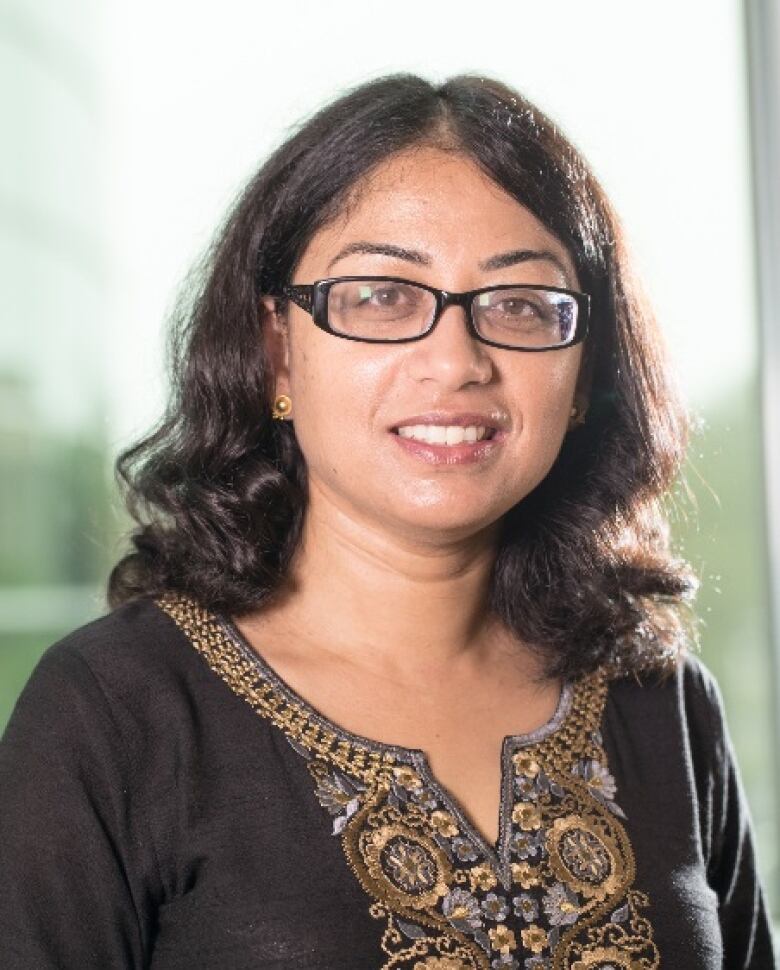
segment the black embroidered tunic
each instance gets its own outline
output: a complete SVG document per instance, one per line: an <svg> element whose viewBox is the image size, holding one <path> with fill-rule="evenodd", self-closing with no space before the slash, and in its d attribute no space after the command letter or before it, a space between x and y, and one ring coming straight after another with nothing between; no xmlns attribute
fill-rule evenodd
<svg viewBox="0 0 780 970"><path fill-rule="evenodd" d="M499 967L526 970L699 970L774 967L764 899L756 871L750 824L715 682L699 661L689 657L670 679L609 679L600 671L566 685L552 721L534 733L504 738L499 840L490 846L431 772L424 753L364 739L327 720L279 678L230 623L179 596L128 604L48 648L21 694L0 745L0 966L5 970L180 970L283 970L492 970Z"/></svg>

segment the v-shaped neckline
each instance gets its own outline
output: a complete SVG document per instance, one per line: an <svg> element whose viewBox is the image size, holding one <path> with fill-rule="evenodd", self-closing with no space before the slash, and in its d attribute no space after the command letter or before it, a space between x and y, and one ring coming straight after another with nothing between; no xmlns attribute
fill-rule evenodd
<svg viewBox="0 0 780 970"><path fill-rule="evenodd" d="M609 671L602 666L564 685L554 717L534 732L505 736L501 751L502 783L498 841L491 847L470 822L455 797L433 776L424 751L376 741L348 731L320 713L277 674L230 623L186 594L170 591L156 600L213 672L259 716L281 733L305 763L313 781L316 799L332 820L331 834L339 838L346 863L370 899L369 915L386 922L381 944L389 959L383 966L407 965L409 956L441 958L444 952L463 968L511 965L530 950L541 963L597 962L606 956L658 966L659 956L651 924L642 913L650 904L646 895L634 887L636 863L616 795L601 730L610 685Z"/></svg>
<svg viewBox="0 0 780 970"><path fill-rule="evenodd" d="M510 881L508 845L512 836L512 812L514 804L512 756L519 748L537 744L554 734L565 721L571 709L574 687L571 682L564 682L552 718L533 731L503 736L500 755L500 782L497 839L492 843L475 824L459 800L438 778L433 771L426 751L380 741L348 730L322 713L283 678L260 652L251 644L233 621L225 616L219 615L215 618L225 634L240 652L287 701L302 710L311 721L356 748L362 748L413 765L426 782L457 819L476 847L490 863L505 885Z"/></svg>

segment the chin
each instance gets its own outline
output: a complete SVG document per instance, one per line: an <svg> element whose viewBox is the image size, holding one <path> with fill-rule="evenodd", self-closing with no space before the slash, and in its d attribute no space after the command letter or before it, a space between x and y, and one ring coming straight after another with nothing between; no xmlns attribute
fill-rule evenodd
<svg viewBox="0 0 780 970"><path fill-rule="evenodd" d="M396 507L392 516L394 520L393 531L407 533L418 541L427 537L453 540L464 539L476 535L495 524L504 515L503 511L492 515L487 514L483 503L468 510L448 503L426 506ZM390 515L384 520L390 523Z"/></svg>

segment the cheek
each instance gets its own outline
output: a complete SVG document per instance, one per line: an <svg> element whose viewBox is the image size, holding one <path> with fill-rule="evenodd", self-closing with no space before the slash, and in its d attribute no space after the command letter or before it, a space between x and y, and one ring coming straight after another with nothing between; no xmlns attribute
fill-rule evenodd
<svg viewBox="0 0 780 970"><path fill-rule="evenodd" d="M563 375L552 375L542 387L534 408L538 418L543 424L547 426L550 432L564 429L567 424L574 392L574 382Z"/></svg>
<svg viewBox="0 0 780 970"><path fill-rule="evenodd" d="M295 348L291 356L290 383L296 437L308 463L326 462L334 466L336 455L354 454L356 448L365 454L365 437L372 432L371 420L378 400L382 400L388 385L387 365L380 359L374 359L357 345L322 334L327 342L314 340Z"/></svg>
<svg viewBox="0 0 780 970"><path fill-rule="evenodd" d="M517 391L517 399L520 404L523 432L521 439L525 447L533 447L546 464L551 464L559 450L567 430L578 371L578 359L555 362L550 366L548 361L538 360L531 362Z"/></svg>

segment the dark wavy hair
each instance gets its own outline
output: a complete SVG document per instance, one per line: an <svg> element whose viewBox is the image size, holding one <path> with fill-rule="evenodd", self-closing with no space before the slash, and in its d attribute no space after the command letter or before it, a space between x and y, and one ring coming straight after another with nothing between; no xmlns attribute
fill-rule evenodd
<svg viewBox="0 0 780 970"><path fill-rule="evenodd" d="M437 86L411 73L378 78L355 88L306 120L268 159L240 193L210 247L185 280L171 319L172 391L167 411L156 429L118 457L117 472L133 520L132 549L116 564L109 578L109 606L170 590L186 593L216 612L237 617L261 606L280 588L300 539L307 502L306 465L291 422L271 420L272 373L263 349L260 298L288 280L312 235L340 213L373 167L401 150L428 143L465 155L550 229L570 251L583 290L592 296L592 326L582 360L591 381L586 423L568 434L546 479L504 516L491 581L489 606L518 637L542 650L550 675L572 677L604 665L614 673L671 668L697 634L690 604L697 584L689 565L671 554L666 505L684 461L690 422L670 378L663 343L652 313L635 280L617 216L584 159L550 119L518 93L496 81L478 76L456 76Z"/></svg>

